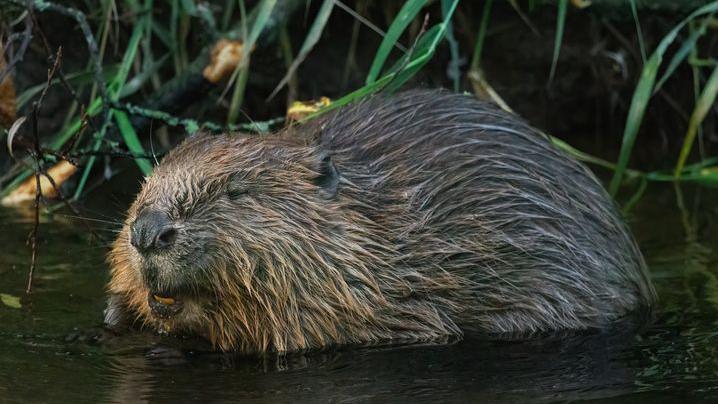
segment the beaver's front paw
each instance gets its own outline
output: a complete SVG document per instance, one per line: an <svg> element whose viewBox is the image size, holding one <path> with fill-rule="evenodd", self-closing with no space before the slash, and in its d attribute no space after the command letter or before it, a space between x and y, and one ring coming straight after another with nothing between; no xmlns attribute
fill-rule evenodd
<svg viewBox="0 0 718 404"><path fill-rule="evenodd" d="M108 299L106 308L104 311L104 324L106 328L114 332L119 332L127 330L129 326L128 317L126 307L120 296L116 295L110 295Z"/></svg>

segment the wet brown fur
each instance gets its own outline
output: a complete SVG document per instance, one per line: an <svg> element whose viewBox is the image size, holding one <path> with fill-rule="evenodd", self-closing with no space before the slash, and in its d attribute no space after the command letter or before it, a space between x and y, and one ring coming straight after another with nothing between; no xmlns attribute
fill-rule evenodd
<svg viewBox="0 0 718 404"><path fill-rule="evenodd" d="M388 98L377 97L275 135L200 135L190 138L171 152L145 181L110 255L111 275L108 323L123 314L151 328L204 335L219 349L247 352L288 351L343 344L367 344L439 340L473 330L492 333L513 333L601 327L641 307L649 307L655 297L639 249L604 190L586 168L552 146L549 141L520 120L468 97L433 91L415 91ZM129 243L129 227L143 208L166 211L180 231L172 251L148 258L141 255ZM184 310L166 321L153 316L146 301L150 289L174 290L184 299ZM143 275L149 267L158 275L151 279ZM332 179L331 167L339 173Z"/></svg>

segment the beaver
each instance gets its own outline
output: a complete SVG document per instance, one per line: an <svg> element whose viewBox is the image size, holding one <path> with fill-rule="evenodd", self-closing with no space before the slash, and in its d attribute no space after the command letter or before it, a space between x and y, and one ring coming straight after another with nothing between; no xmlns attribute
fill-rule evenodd
<svg viewBox="0 0 718 404"><path fill-rule="evenodd" d="M249 353L284 352L350 344L385 344L450 340L469 332L494 336L527 335L558 330L604 329L617 320L649 309L656 297L641 252L613 202L591 172L519 118L469 96L429 90L415 90L392 96L379 95L273 134L197 134L173 149L146 179L109 254L111 277L105 320L108 325L135 324L170 333L201 335L217 350Z"/></svg>

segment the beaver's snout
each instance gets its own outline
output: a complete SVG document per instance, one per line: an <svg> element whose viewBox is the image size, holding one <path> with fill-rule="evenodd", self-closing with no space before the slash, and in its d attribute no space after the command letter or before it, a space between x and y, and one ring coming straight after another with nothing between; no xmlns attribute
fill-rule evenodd
<svg viewBox="0 0 718 404"><path fill-rule="evenodd" d="M172 224L168 216L162 212L152 210L141 213L131 226L130 243L141 253L150 253L170 247L177 238L177 230Z"/></svg>

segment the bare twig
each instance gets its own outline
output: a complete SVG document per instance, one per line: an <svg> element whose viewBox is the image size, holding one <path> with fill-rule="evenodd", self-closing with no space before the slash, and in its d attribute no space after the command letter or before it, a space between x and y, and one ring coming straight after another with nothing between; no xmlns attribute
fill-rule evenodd
<svg viewBox="0 0 718 404"><path fill-rule="evenodd" d="M56 57L52 50L48 40L41 28L32 9L28 9L28 13L32 19L34 24L35 30L40 38L46 53L49 62L54 65ZM86 106L79 96L74 88L70 84L65 74L61 64L58 64L57 73L63 86L82 109L83 111L87 109ZM88 123L92 127L94 131L98 131L98 129L91 120L88 120L86 116L83 116L82 125L83 130ZM82 129L78 133L82 133Z"/></svg>
<svg viewBox="0 0 718 404"><path fill-rule="evenodd" d="M93 65L94 78L98 86L101 97L103 101L103 114L106 121L109 119L109 99L107 84L103 75L102 63L100 59L98 46L91 29L87 21L85 14L75 8L63 6L58 4L43 0L27 0L24 2L20 0L4 0L19 6L25 6L28 11L36 10L42 12L50 10L69 17L75 20L83 34L87 45L89 55ZM31 19L33 17L27 16Z"/></svg>
<svg viewBox="0 0 718 404"><path fill-rule="evenodd" d="M124 111L129 114L160 121L171 126L182 126L188 133L192 134L202 129L220 133L242 131L249 131L261 133L268 132L271 127L277 124L284 122L284 117L277 118L266 121L240 124L221 125L213 122L200 122L193 119L181 118L164 111L146 108L128 103L116 102L111 104L112 108Z"/></svg>
<svg viewBox="0 0 718 404"><path fill-rule="evenodd" d="M408 50L405 56L405 60L403 62L398 68L394 77L379 90L387 88L399 77L399 73L403 71L411 61L411 59L418 44L420 38L428 31L429 17L428 12L424 17L422 24L414 42L412 46Z"/></svg>
<svg viewBox="0 0 718 404"><path fill-rule="evenodd" d="M30 239L31 241L32 255L26 290L27 294L31 293L37 257L37 240L39 229L39 211L42 195L42 191L40 181L40 175L45 175L55 187L54 182L51 177L44 172L42 154L39 135L38 124L38 116L42 103L60 63L62 53L61 48L59 48L53 65L48 71L46 84L38 100L33 103L32 117L33 131L34 150L31 154L35 163L35 172L36 190L34 204L35 213L34 216L34 224Z"/></svg>
<svg viewBox="0 0 718 404"><path fill-rule="evenodd" d="M37 255L37 238L39 230L39 207L41 196L40 177L39 172L35 172L36 190L34 204L34 223L32 232L30 238L32 251L30 268L28 274L26 289L26 294L30 294L32 290L32 287L36 265Z"/></svg>
<svg viewBox="0 0 718 404"><path fill-rule="evenodd" d="M334 4L349 14L358 21L366 26L383 38L386 37L386 32L382 30L370 21L357 12L353 9L341 1L335 0ZM403 53L406 53L408 50L401 44L398 41L394 43L394 47L398 49Z"/></svg>
<svg viewBox="0 0 718 404"><path fill-rule="evenodd" d="M28 12L25 18L25 26L23 32L18 35L13 35L8 38L7 44L11 45L16 38L22 38L22 41L18 51L13 53L4 70L0 71L0 83L12 72L17 64L22 61L29 45L32 39L33 22ZM2 46L4 52L9 52L12 46ZM4 57L4 55L0 55L0 57Z"/></svg>

